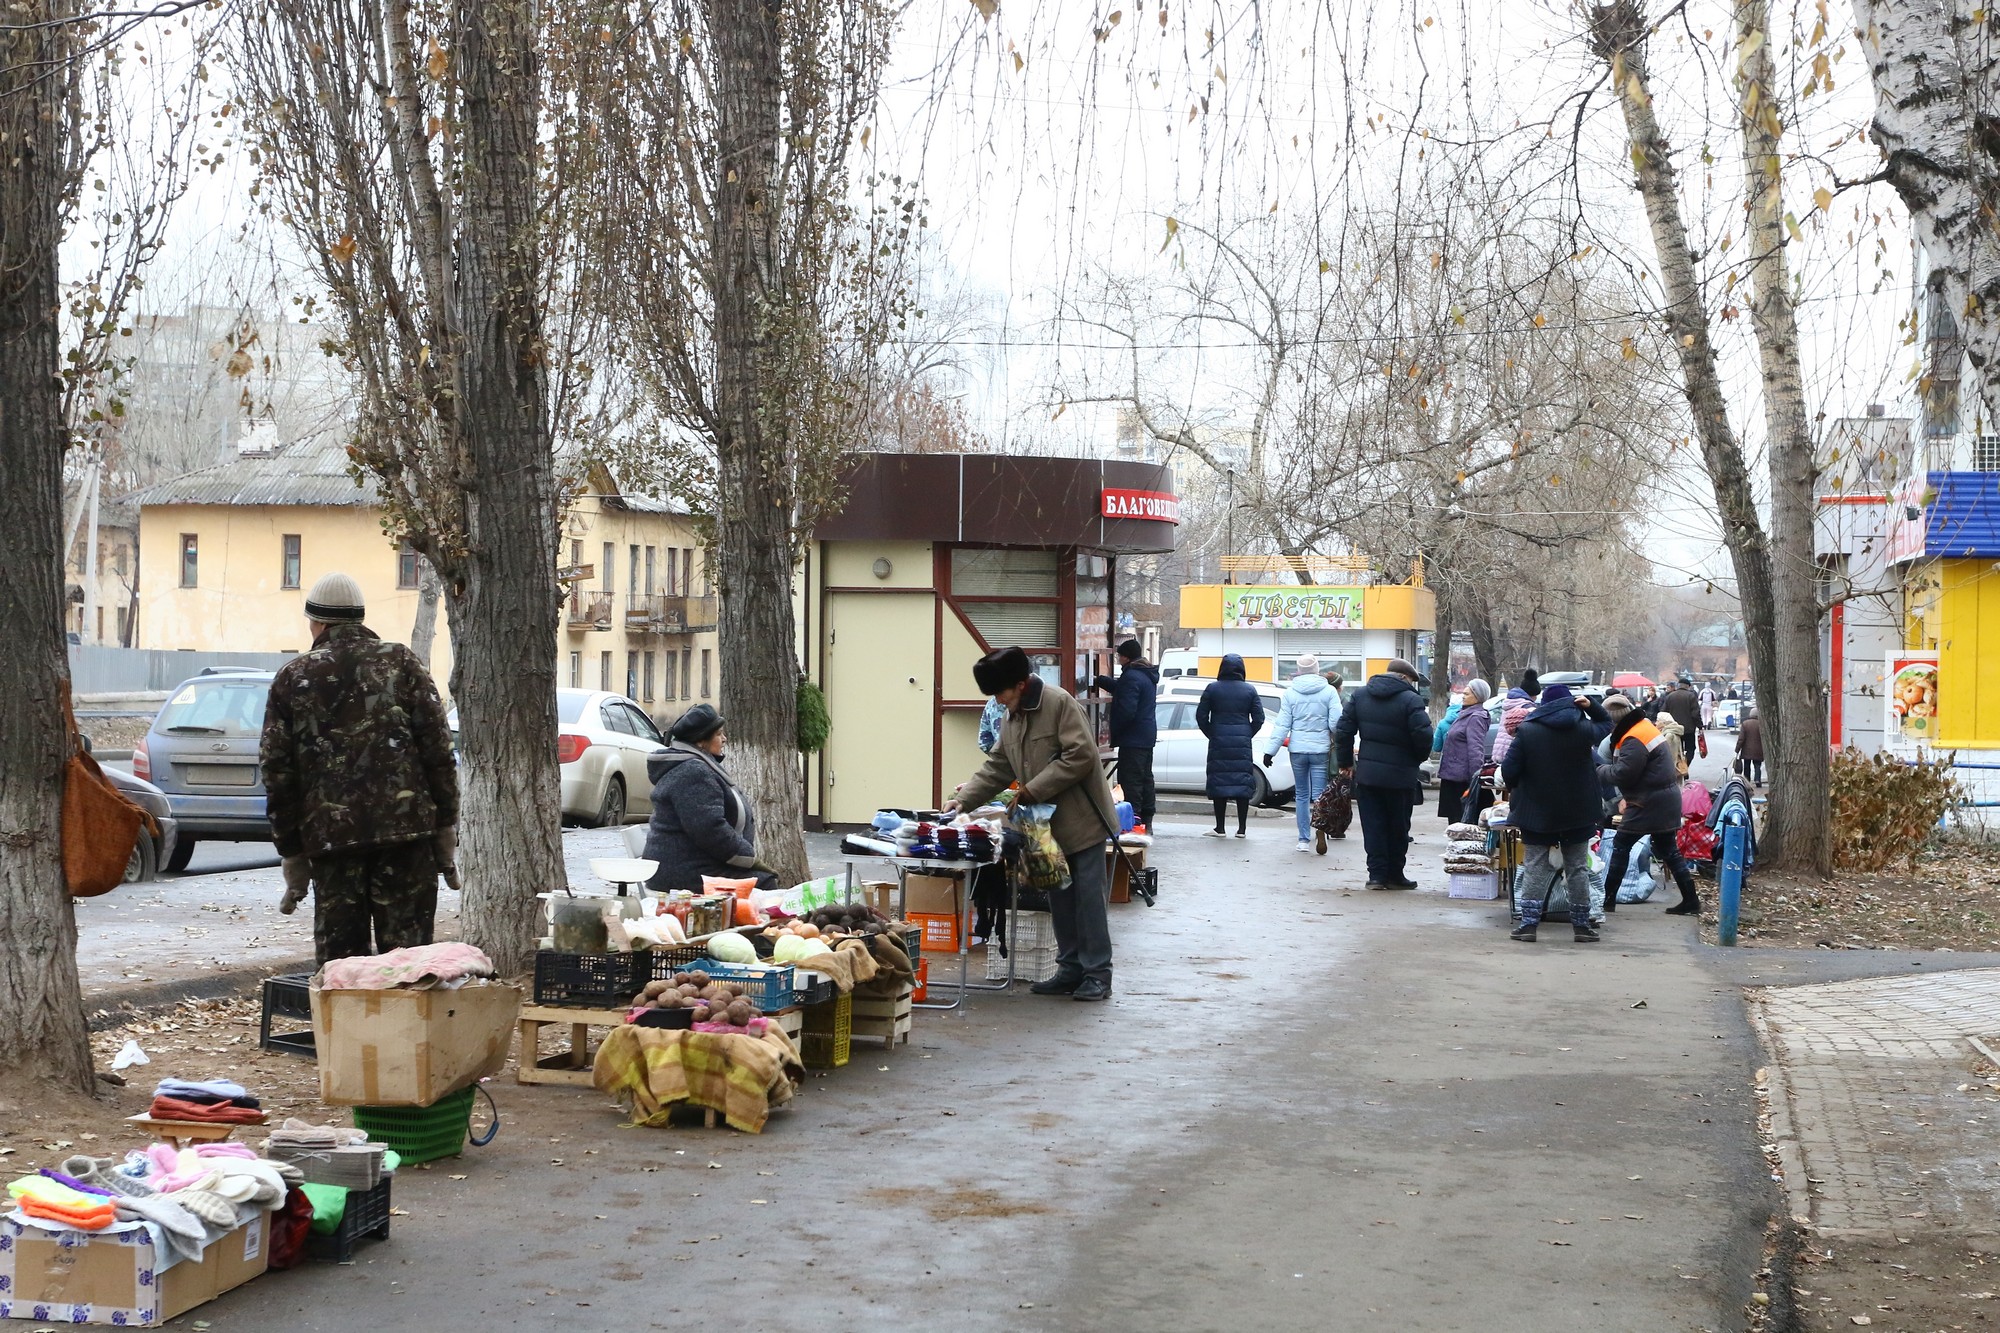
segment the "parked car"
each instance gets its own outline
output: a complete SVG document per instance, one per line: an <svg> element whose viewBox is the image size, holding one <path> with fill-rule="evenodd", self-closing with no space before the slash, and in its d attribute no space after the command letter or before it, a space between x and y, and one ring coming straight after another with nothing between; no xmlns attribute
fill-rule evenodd
<svg viewBox="0 0 2000 1333"><path fill-rule="evenodd" d="M153 881L169 861L177 843L178 827L165 794L152 783L115 769L106 768L105 775L127 798L151 814L159 827L156 835L142 827L123 878L125 883Z"/></svg>
<svg viewBox="0 0 2000 1333"><path fill-rule="evenodd" d="M638 704L621 694L560 688L557 692L558 722L558 758L561 768L561 802L563 817L596 827L619 826L635 818L650 818L650 782L647 771L647 757L667 745L658 728Z"/></svg>
<svg viewBox="0 0 2000 1333"><path fill-rule="evenodd" d="M1202 678L1185 676L1163 682L1155 704L1158 733L1154 755L1154 776L1159 791L1202 793L1205 789L1208 741L1195 724L1195 712L1202 692L1211 681ZM1257 764L1255 804L1280 805L1288 803L1295 785L1290 766L1282 753L1269 769ZM1284 690L1267 682L1250 682L1260 695L1268 728L1280 710ZM1261 740L1253 751L1261 762Z"/></svg>
<svg viewBox="0 0 2000 1333"><path fill-rule="evenodd" d="M268 842L272 838L259 763L259 747L267 699L274 672L211 667L177 686L133 751L133 774L162 793L179 833L163 859L165 870L183 872L200 841Z"/></svg>

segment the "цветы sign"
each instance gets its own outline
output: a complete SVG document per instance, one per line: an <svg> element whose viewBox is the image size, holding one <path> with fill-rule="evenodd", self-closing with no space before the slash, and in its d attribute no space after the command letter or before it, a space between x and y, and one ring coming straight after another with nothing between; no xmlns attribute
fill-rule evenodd
<svg viewBox="0 0 2000 1333"><path fill-rule="evenodd" d="M1289 588L1242 586L1223 589L1223 628L1256 628L1363 629L1363 590L1358 587L1297 587Z"/></svg>
<svg viewBox="0 0 2000 1333"><path fill-rule="evenodd" d="M1101 515L1106 518L1140 519L1178 524L1180 503L1178 496L1167 493L1143 490L1106 488L1101 493Z"/></svg>

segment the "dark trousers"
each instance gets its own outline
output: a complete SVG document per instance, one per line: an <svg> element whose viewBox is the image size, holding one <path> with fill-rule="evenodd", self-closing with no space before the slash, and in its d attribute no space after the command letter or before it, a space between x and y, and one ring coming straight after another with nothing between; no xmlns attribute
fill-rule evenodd
<svg viewBox="0 0 2000 1333"><path fill-rule="evenodd" d="M314 932L317 962L322 965L334 959L366 955L433 942L439 868L434 844L428 839L313 858L310 864L315 906Z"/></svg>
<svg viewBox="0 0 2000 1333"><path fill-rule="evenodd" d="M1095 843L1079 850L1065 852L1071 875L1066 886L1049 891L1051 922L1057 946L1058 974L1065 977L1095 977L1109 984L1112 977L1112 946L1108 922L1107 856L1104 842Z"/></svg>
<svg viewBox="0 0 2000 1333"><path fill-rule="evenodd" d="M1691 765L1697 754L1699 728L1691 728L1683 732L1681 742L1686 762Z"/></svg>
<svg viewBox="0 0 2000 1333"><path fill-rule="evenodd" d="M1354 800L1362 830L1369 882L1386 884L1407 882L1405 871L1413 809L1413 793L1407 788L1358 784L1354 786Z"/></svg>
<svg viewBox="0 0 2000 1333"><path fill-rule="evenodd" d="M1651 843L1652 853L1667 869L1681 893L1683 902L1692 904L1698 896L1693 876L1679 850L1672 831L1652 835ZM1632 848L1644 834L1622 829L1616 832L1605 874L1605 891L1604 910L1608 913L1616 910L1616 894L1626 875Z"/></svg>
<svg viewBox="0 0 2000 1333"><path fill-rule="evenodd" d="M1226 811L1232 800L1225 798L1212 798L1215 821L1215 827L1218 832L1224 831ZM1238 832L1244 832L1247 828L1247 821L1249 805L1249 797L1234 798L1237 815Z"/></svg>
<svg viewBox="0 0 2000 1333"><path fill-rule="evenodd" d="M1156 813L1156 790L1153 764L1154 752L1152 747L1120 747L1117 760L1117 775L1126 800L1132 805L1135 819L1151 831Z"/></svg>
<svg viewBox="0 0 2000 1333"><path fill-rule="evenodd" d="M1743 775L1754 787L1761 787L1764 782L1764 776L1765 760L1745 760L1743 762Z"/></svg>

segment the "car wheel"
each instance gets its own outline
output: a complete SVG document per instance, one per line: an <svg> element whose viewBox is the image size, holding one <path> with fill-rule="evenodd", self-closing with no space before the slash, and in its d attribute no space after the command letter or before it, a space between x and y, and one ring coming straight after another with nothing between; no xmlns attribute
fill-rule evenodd
<svg viewBox="0 0 2000 1333"><path fill-rule="evenodd" d="M153 839L142 830L136 841L124 874L123 882L127 884L150 881L156 878L158 873L158 849Z"/></svg>
<svg viewBox="0 0 2000 1333"><path fill-rule="evenodd" d="M198 843L196 839L183 835L177 842L175 847L169 858L166 868L169 872L178 873L185 872Z"/></svg>
<svg viewBox="0 0 2000 1333"><path fill-rule="evenodd" d="M622 777L613 775L607 782L603 799L594 822L595 827L602 828L623 826L626 815L625 789Z"/></svg>
<svg viewBox="0 0 2000 1333"><path fill-rule="evenodd" d="M1264 807L1273 805L1273 793L1269 780L1262 771L1253 773L1255 785L1252 801L1253 806Z"/></svg>

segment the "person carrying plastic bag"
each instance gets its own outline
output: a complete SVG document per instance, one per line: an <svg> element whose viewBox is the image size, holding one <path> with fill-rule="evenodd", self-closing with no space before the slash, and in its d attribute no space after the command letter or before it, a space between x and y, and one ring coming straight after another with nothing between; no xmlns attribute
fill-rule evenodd
<svg viewBox="0 0 2000 1333"><path fill-rule="evenodd" d="M1050 893L1051 924L1057 939L1057 973L1029 988L1038 995L1070 995L1081 1001L1107 1000L1111 992L1112 948L1109 930L1106 844L1117 824L1111 789L1099 762L1095 736L1081 705L1067 693L1040 680L1024 650L1013 646L987 655L974 664L973 673L981 692L1000 701L1009 710L996 747L982 768L962 785L946 812L977 808L1011 786L1018 785L1017 806L1053 805L1048 833L1069 867L1068 883Z"/></svg>

